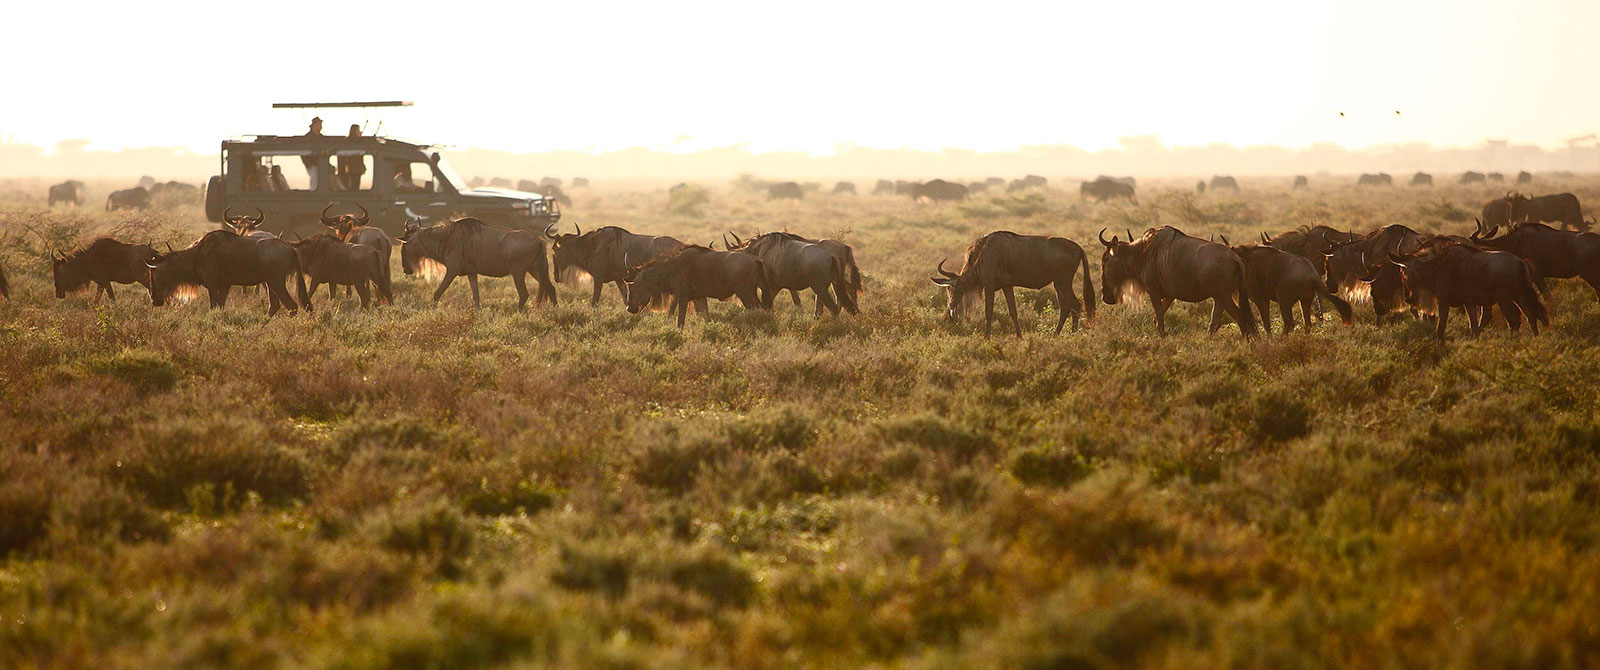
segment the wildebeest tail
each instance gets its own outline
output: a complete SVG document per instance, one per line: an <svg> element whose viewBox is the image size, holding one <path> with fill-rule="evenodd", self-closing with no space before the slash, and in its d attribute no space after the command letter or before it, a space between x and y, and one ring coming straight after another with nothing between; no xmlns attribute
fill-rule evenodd
<svg viewBox="0 0 1600 670"><path fill-rule="evenodd" d="M1519 289L1520 296L1517 301L1529 319L1547 327L1549 326L1548 312L1536 287L1532 265L1525 259L1522 263L1522 279Z"/></svg>
<svg viewBox="0 0 1600 670"><path fill-rule="evenodd" d="M111 195L108 195L105 207L105 211L111 211L113 198Z"/></svg>
<svg viewBox="0 0 1600 670"><path fill-rule="evenodd" d="M1352 325L1353 321L1353 314L1352 305L1347 301L1338 295L1328 292L1324 284L1320 281L1316 283L1316 288L1321 298L1330 302L1338 313L1344 325Z"/></svg>
<svg viewBox="0 0 1600 670"><path fill-rule="evenodd" d="M383 304L393 305L392 281L390 269L381 254L374 254L377 266L373 281L376 286L379 297Z"/></svg>
<svg viewBox="0 0 1600 670"><path fill-rule="evenodd" d="M541 243L539 252L540 258L533 271L535 281L538 285L536 296L536 303L541 303L547 301L553 306L557 304L557 295L552 280L552 274L544 253L544 247Z"/></svg>
<svg viewBox="0 0 1600 670"><path fill-rule="evenodd" d="M1257 326L1248 293L1248 284L1243 260L1238 260L1237 265L1238 270L1237 275L1238 299L1239 311L1242 317L1239 324L1242 332L1249 337L1257 334Z"/></svg>
<svg viewBox="0 0 1600 670"><path fill-rule="evenodd" d="M840 304L844 309L852 314L858 314L859 312L847 274L846 264L842 259L830 256L832 277L832 286Z"/></svg>
<svg viewBox="0 0 1600 670"><path fill-rule="evenodd" d="M1087 254L1080 251L1080 261L1082 273L1081 284L1084 294L1084 308L1088 319L1094 319L1097 300L1094 294L1093 284L1090 274L1090 268Z"/></svg>
<svg viewBox="0 0 1600 670"><path fill-rule="evenodd" d="M306 282L299 253L297 252L292 255L297 294L296 295L301 306L305 308L309 314L313 309L309 297ZM329 290L330 297L332 295L333 287L330 283Z"/></svg>

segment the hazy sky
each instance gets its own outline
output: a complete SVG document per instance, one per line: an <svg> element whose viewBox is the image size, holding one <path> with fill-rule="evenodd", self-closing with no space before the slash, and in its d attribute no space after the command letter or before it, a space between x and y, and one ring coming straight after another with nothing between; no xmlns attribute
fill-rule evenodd
<svg viewBox="0 0 1600 670"><path fill-rule="evenodd" d="M458 2L77 3L16 2L6 8L11 29L0 43L10 99L0 104L0 138L47 146L68 138L92 138L95 147L182 146L210 153L226 135L303 132L308 113L269 110L274 101L407 99L416 107L384 114L387 134L447 144L524 151L645 147L691 149L749 143L752 150L804 150L822 153L844 142L884 148L1007 150L1036 143L1115 148L1121 136L1156 135L1170 145L1336 142L1354 148L1409 140L1465 147L1492 137L1559 147L1563 138L1600 131L1600 53L1593 44L1600 16L1596 0L1383 0L968 2ZM329 132L342 132L361 113L325 113Z"/></svg>

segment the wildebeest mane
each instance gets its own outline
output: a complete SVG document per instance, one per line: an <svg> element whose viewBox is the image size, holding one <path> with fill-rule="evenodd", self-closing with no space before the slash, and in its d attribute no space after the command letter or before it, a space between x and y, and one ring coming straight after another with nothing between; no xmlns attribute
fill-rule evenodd
<svg viewBox="0 0 1600 670"><path fill-rule="evenodd" d="M975 268L980 260L990 240L998 237L1016 238L1020 236L1015 232L1002 230L993 232L983 236L971 243L965 253L962 267L959 274L964 275L970 270Z"/></svg>

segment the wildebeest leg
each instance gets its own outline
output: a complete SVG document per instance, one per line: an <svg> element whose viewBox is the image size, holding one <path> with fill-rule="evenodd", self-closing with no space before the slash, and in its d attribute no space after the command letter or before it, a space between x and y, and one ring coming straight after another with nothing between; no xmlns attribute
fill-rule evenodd
<svg viewBox="0 0 1600 670"><path fill-rule="evenodd" d="M116 301L113 285L109 282L105 282L104 289L107 297L110 302L115 303Z"/></svg>
<svg viewBox="0 0 1600 670"><path fill-rule="evenodd" d="M1253 335L1253 331L1246 331L1245 326L1248 317L1245 311L1249 309L1247 302L1242 306L1235 303L1233 299L1226 295L1213 298L1214 303L1220 303L1223 310L1239 324L1242 336L1249 338Z"/></svg>
<svg viewBox="0 0 1600 670"><path fill-rule="evenodd" d="M1436 339L1441 343L1445 341L1445 333L1449 309L1447 308L1439 311L1436 320Z"/></svg>
<svg viewBox="0 0 1600 670"><path fill-rule="evenodd" d="M519 296L518 309L521 310L525 309L525 305L529 296L524 275L520 272L513 272L512 277L514 285L517 290Z"/></svg>
<svg viewBox="0 0 1600 670"><path fill-rule="evenodd" d="M796 289L791 288L789 290L793 303L796 308L802 307L802 303L800 298Z"/></svg>
<svg viewBox="0 0 1600 670"><path fill-rule="evenodd" d="M1020 327L1013 287L1008 286L1002 289L1007 302L1008 310L1010 317L1013 322L1014 330L1017 337L1021 337Z"/></svg>
<svg viewBox="0 0 1600 670"><path fill-rule="evenodd" d="M1280 301L1279 304L1280 313L1284 322L1283 327L1282 334L1288 336L1296 326L1293 314L1295 303L1291 301ZM1308 321L1307 329L1309 333L1309 321ZM1266 332L1270 335L1270 330ZM1263 323L1266 323L1264 318Z"/></svg>
<svg viewBox="0 0 1600 670"><path fill-rule="evenodd" d="M1522 319L1522 310L1517 306L1513 300L1508 297L1501 297L1496 302L1502 311L1502 315L1513 334L1519 332Z"/></svg>
<svg viewBox="0 0 1600 670"><path fill-rule="evenodd" d="M453 272L447 269L442 279L433 296L433 301L436 305L442 295L454 280L457 275Z"/></svg>
<svg viewBox="0 0 1600 670"><path fill-rule="evenodd" d="M1258 299L1255 306L1261 317L1261 322L1264 333L1270 335L1271 331L1271 325L1270 308L1271 300L1268 296ZM1250 309L1246 303L1240 306ZM1217 313L1216 308L1213 313Z"/></svg>
<svg viewBox="0 0 1600 670"><path fill-rule="evenodd" d="M472 294L474 307L476 308L481 306L479 295L478 278L477 274L468 274L467 277Z"/></svg>
<svg viewBox="0 0 1600 670"><path fill-rule="evenodd" d="M1476 336L1479 334L1481 326L1482 311L1480 307L1474 306L1464 306L1463 308L1469 323L1469 329L1472 335Z"/></svg>
<svg viewBox="0 0 1600 670"><path fill-rule="evenodd" d="M1303 320L1305 321L1305 329L1308 334L1311 332L1312 306L1314 300L1320 309L1321 303L1320 297L1313 297L1315 298L1302 299L1300 303Z"/></svg>
<svg viewBox="0 0 1600 670"><path fill-rule="evenodd" d="M1158 300L1152 296L1151 300L1154 313L1154 321L1159 335L1165 338L1166 334L1164 324L1164 315L1172 303L1171 299Z"/></svg>
<svg viewBox="0 0 1600 670"><path fill-rule="evenodd" d="M269 284L268 288L269 308L269 317L275 314L280 308L280 300L276 290L275 292Z"/></svg>
<svg viewBox="0 0 1600 670"><path fill-rule="evenodd" d="M275 303L286 308L292 313L298 311L298 305L287 287L287 283L288 277L286 276L276 281L268 281L267 286L270 299ZM269 310L269 316L273 313Z"/></svg>
<svg viewBox="0 0 1600 670"><path fill-rule="evenodd" d="M1070 311L1073 323L1072 328L1073 333L1078 330L1078 312L1082 307L1071 290L1071 277L1064 280L1059 280L1055 284L1058 306L1058 321L1054 334L1059 335Z"/></svg>
<svg viewBox="0 0 1600 670"><path fill-rule="evenodd" d="M362 281L356 284L354 288L360 299L362 309L370 309L371 292L366 281Z"/></svg>
<svg viewBox="0 0 1600 670"><path fill-rule="evenodd" d="M597 309L604 283L595 280L592 284L592 290L591 307ZM626 288L619 288L623 296L626 305Z"/></svg>
<svg viewBox="0 0 1600 670"><path fill-rule="evenodd" d="M994 299L994 295L995 291L991 289L985 289L985 337L991 336L991 327L993 315Z"/></svg>
<svg viewBox="0 0 1600 670"><path fill-rule="evenodd" d="M837 317L840 313L840 307L833 297L829 290L828 286L825 284L819 287L813 287L813 291L817 297L817 306L816 315L820 317L822 308L827 308L833 316Z"/></svg>
<svg viewBox="0 0 1600 670"><path fill-rule="evenodd" d="M1221 305L1221 301L1217 299L1213 299L1213 307L1211 311L1211 316L1209 326L1209 334L1215 334L1220 328L1223 322L1222 316L1223 312Z"/></svg>
<svg viewBox="0 0 1600 670"><path fill-rule="evenodd" d="M320 283L313 280L309 284L309 288L306 297L308 306L309 305L310 299L315 293L320 286Z"/></svg>
<svg viewBox="0 0 1600 670"><path fill-rule="evenodd" d="M677 302L677 324L680 329L684 327L686 320L687 311L689 302L688 300L679 299Z"/></svg>

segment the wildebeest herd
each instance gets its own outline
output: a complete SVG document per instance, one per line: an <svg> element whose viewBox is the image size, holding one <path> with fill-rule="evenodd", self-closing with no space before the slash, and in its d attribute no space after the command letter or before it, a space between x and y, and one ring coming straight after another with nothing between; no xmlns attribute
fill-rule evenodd
<svg viewBox="0 0 1600 670"><path fill-rule="evenodd" d="M745 239L729 231L720 250L671 237L636 234L615 226L558 235L553 227L537 232L499 228L469 217L427 225L413 219L396 239L372 224L366 211L329 216L330 203L320 218L328 233L286 241L258 229L265 216L224 214L228 228L209 232L182 250L102 238L51 259L57 298L90 284L114 302L114 284L142 284L158 307L179 294L206 289L212 307L223 306L235 286L263 286L268 294L269 314L306 307L322 284L356 291L363 307L394 302L389 262L399 245L403 272L415 275L431 264L442 276L432 296L436 303L457 277L467 278L475 306L479 304L478 276L511 277L523 309L531 294L537 304L557 302L554 283L586 275L592 282L591 306L598 306L604 285L614 283L630 313L652 305L675 311L681 328L691 305L704 314L708 299L738 299L746 309L770 309L783 290L800 306L800 291L812 291L815 314L858 313L862 278L852 246L834 239L810 239L786 232L764 232ZM1361 234L1319 226L1301 228L1240 245L1191 236L1171 225L1109 238L1102 229L1100 301L1113 305L1140 293L1151 302L1157 333L1166 334L1164 316L1174 301L1212 302L1211 333L1231 320L1246 337L1272 329L1271 304L1277 302L1284 334L1300 325L1311 327L1313 306L1330 303L1346 325L1352 322L1351 295L1369 295L1379 321L1402 310L1432 318L1442 340L1450 308L1461 307L1475 334L1497 307L1513 332L1526 320L1535 333L1550 321L1543 300L1547 278L1582 278L1600 294L1600 235L1592 234L1576 197L1569 193L1532 197L1514 192L1485 203L1477 226L1468 236L1423 234L1398 224ZM964 304L983 294L986 336L991 332L996 291L1004 296L1014 331L1021 334L1013 289L1055 287L1059 334L1070 317L1075 332L1081 315L1093 319L1096 301L1087 253L1072 239L995 231L972 242L956 272L939 263L932 281L946 291L946 317L960 319ZM1133 198L1133 179L1103 176L1083 184L1081 194L1088 199ZM963 185L938 180L908 184L909 192L934 200L941 189L967 191ZM1210 186L1226 188L1231 179L1216 178ZM1080 270L1081 302L1072 284ZM880 181L879 190L901 186ZM528 276L538 285L530 295ZM0 294L8 292L0 274Z"/></svg>

